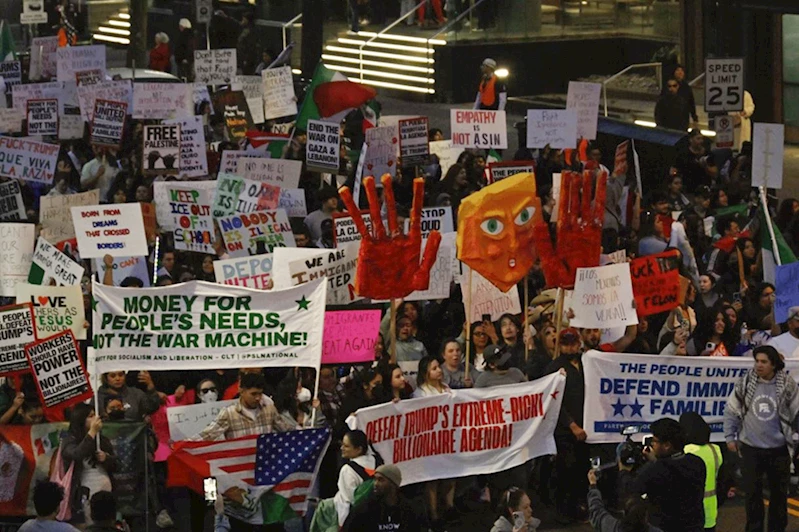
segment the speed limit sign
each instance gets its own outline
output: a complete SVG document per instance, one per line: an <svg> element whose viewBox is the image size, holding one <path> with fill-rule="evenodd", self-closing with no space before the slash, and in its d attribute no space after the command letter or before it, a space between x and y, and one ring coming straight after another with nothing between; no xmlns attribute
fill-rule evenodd
<svg viewBox="0 0 799 532"><path fill-rule="evenodd" d="M705 59L705 102L704 106L706 112L718 112L743 111L744 74L743 58L730 58L726 59Z"/></svg>

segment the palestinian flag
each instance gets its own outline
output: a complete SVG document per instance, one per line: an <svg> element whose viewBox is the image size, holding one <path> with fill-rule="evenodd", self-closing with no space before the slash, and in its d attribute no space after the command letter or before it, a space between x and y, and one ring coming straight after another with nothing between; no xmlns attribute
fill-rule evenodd
<svg viewBox="0 0 799 532"><path fill-rule="evenodd" d="M376 92L374 88L361 84L349 81L342 73L328 69L321 62L316 69L297 117L296 128L306 132L308 120L324 120L336 122L340 122L351 109L358 108L376 97Z"/></svg>
<svg viewBox="0 0 799 532"><path fill-rule="evenodd" d="M775 250L767 224L766 218L763 209L758 209L758 215L760 226L760 238L762 250L762 257L763 277L764 281L775 284L775 271L777 263L777 255L779 256L780 264L784 265L790 263L796 262L797 258L786 242L778 227L772 223L777 247Z"/></svg>
<svg viewBox="0 0 799 532"><path fill-rule="evenodd" d="M16 59L15 46L14 41L9 24L8 25L4 19L0 23L0 61L10 61Z"/></svg>
<svg viewBox="0 0 799 532"><path fill-rule="evenodd" d="M256 130L246 131L246 136L252 149L264 150L270 154L271 158L276 159L282 158L283 150L289 139L289 134L263 132Z"/></svg>

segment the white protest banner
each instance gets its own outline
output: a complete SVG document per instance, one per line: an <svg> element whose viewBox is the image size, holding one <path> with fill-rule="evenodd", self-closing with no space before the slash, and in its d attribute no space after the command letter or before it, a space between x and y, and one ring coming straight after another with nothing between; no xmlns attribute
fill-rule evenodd
<svg viewBox="0 0 799 532"><path fill-rule="evenodd" d="M554 149L574 149L577 145L577 114L575 110L545 110L527 109L527 131L526 148L543 148L548 146Z"/></svg>
<svg viewBox="0 0 799 532"><path fill-rule="evenodd" d="M223 260L217 260L213 262L216 282L220 284L243 286L256 289L265 290L270 288L273 257L271 253Z"/></svg>
<svg viewBox="0 0 799 532"><path fill-rule="evenodd" d="M10 92L9 87L22 83L22 70L20 61L2 61L0 64L0 78L2 78L6 86L6 92Z"/></svg>
<svg viewBox="0 0 799 532"><path fill-rule="evenodd" d="M58 136L58 99L32 99L27 101L27 109L26 113L27 123L27 134L31 136Z"/></svg>
<svg viewBox="0 0 799 532"><path fill-rule="evenodd" d="M0 329L3 333L0 337L0 375L4 375L26 372L30 369L24 350L24 346L36 340L34 328L32 305L27 304L0 307Z"/></svg>
<svg viewBox="0 0 799 532"><path fill-rule="evenodd" d="M216 254L213 246L214 236L214 227L211 206L213 199L214 181L201 181L197 182L163 182L155 183L156 211L157 220L162 229L172 233L176 249L205 253Z"/></svg>
<svg viewBox="0 0 799 532"><path fill-rule="evenodd" d="M30 271L27 283L49 286L53 280L57 286L71 286L80 284L85 269L43 238L39 236L34 252Z"/></svg>
<svg viewBox="0 0 799 532"><path fill-rule="evenodd" d="M71 330L76 339L86 340L87 332L85 325L84 303L80 284L60 287L35 285L26 283L19 283L16 287L16 303L32 303L37 338L43 339L65 330Z"/></svg>
<svg viewBox="0 0 799 532"><path fill-rule="evenodd" d="M58 82L46 82L44 83L39 83L19 85L12 86L12 99L13 107L19 109L23 112L27 107L27 101L31 99L57 99L61 100L62 93L65 89L65 84Z"/></svg>
<svg viewBox="0 0 799 532"><path fill-rule="evenodd" d="M481 389L461 389L443 394L385 404L358 410L357 416L347 419L350 427L362 430L386 463L397 465L402 469L402 485L454 477L491 474L524 464L535 457L554 454L556 450L553 434L558 419L566 378L558 372L532 382Z"/></svg>
<svg viewBox="0 0 799 532"><path fill-rule="evenodd" d="M4 108L0 109L0 133L7 133L9 134L22 132L22 123L25 118L25 110L22 108L11 107L13 108Z"/></svg>
<svg viewBox="0 0 799 532"><path fill-rule="evenodd" d="M705 94L704 103L705 111L709 113L716 112L742 111L744 107L744 58L725 58L723 59L705 59Z"/></svg>
<svg viewBox="0 0 799 532"><path fill-rule="evenodd" d="M198 116L192 117L163 122L166 126L176 124L180 126L180 174L190 178L195 178L208 175L208 166L206 149L205 134L202 122L202 118Z"/></svg>
<svg viewBox="0 0 799 532"><path fill-rule="evenodd" d="M180 153L181 137L179 124L144 125L142 171L148 175L175 175L179 174L181 160Z"/></svg>
<svg viewBox="0 0 799 532"><path fill-rule="evenodd" d="M490 174L490 179L491 183L495 182L520 173L535 173L535 161L525 161L519 160L517 161L495 162L488 163L488 166Z"/></svg>
<svg viewBox="0 0 799 532"><path fill-rule="evenodd" d="M124 102L111 101L102 99L96 99L91 126L90 143L94 145L117 147L121 145L127 114L128 104Z"/></svg>
<svg viewBox="0 0 799 532"><path fill-rule="evenodd" d="M197 369L298 366L320 368L326 292L326 283L320 280L281 291L267 291L196 281L165 287L131 290L94 284L92 291L97 304L93 317L94 343L99 371L136 369L185 370L188 364Z"/></svg>
<svg viewBox="0 0 799 532"><path fill-rule="evenodd" d="M354 243L331 250L320 250L317 255L310 257L295 254L296 248L282 248L274 250L274 260L279 262L288 264L289 279L282 275L274 278L275 288L285 288L288 281L288 286L296 286L311 282L317 279L325 278L328 285L327 294L327 305L346 305L362 298L355 293L354 286L358 255L359 244Z"/></svg>
<svg viewBox="0 0 799 532"><path fill-rule="evenodd" d="M304 217L308 215L306 203L305 189L297 188L281 188L278 208L285 210L289 217Z"/></svg>
<svg viewBox="0 0 799 532"><path fill-rule="evenodd" d="M715 117L714 122L714 130L716 134L713 140L716 149L726 149L734 147L734 131L735 127L733 121L733 116L725 115Z"/></svg>
<svg viewBox="0 0 799 532"><path fill-rule="evenodd" d="M112 272L112 280L114 286L120 286L123 280L129 277L134 277L140 279L144 287L150 287L150 281L147 261L146 257L113 257ZM101 281L103 280L107 268L102 257L93 259L93 270L98 273Z"/></svg>
<svg viewBox="0 0 799 532"><path fill-rule="evenodd" d="M261 74L262 75L264 112L264 117L268 120L288 116L296 115L298 111L297 106L297 100L295 95L293 77L290 66L286 66L263 70Z"/></svg>
<svg viewBox="0 0 799 532"><path fill-rule="evenodd" d="M516 286L512 287L508 292L504 293L477 272L472 270L470 310L467 319L472 322L480 320L483 315L490 314L492 321L498 321L503 314L517 315L522 312L518 290ZM468 278L470 270L467 265L462 264L463 274L460 284L463 290L469 285Z"/></svg>
<svg viewBox="0 0 799 532"><path fill-rule="evenodd" d="M82 116L84 121L88 122L92 122L97 99L118 102L124 102L127 106L125 110L127 114L130 114L133 106L133 88L129 80L117 80L115 81L104 81L95 85L85 86L81 86L77 88L77 95Z"/></svg>
<svg viewBox="0 0 799 532"><path fill-rule="evenodd" d="M442 234L447 233L451 233L455 231L451 205L441 207L422 207L421 234L423 239L427 239L432 231L437 231ZM407 235L410 229L410 219L406 219L404 225L404 230Z"/></svg>
<svg viewBox="0 0 799 532"><path fill-rule="evenodd" d="M70 208L76 206L99 205L99 190L95 189L87 192L76 194L53 196L46 195L40 198L40 222L42 226L41 236L52 242L56 243L76 237Z"/></svg>
<svg viewBox="0 0 799 532"><path fill-rule="evenodd" d="M141 83L135 82L133 86L133 118L146 119L165 119L186 118L194 116L193 95L193 88L190 84L174 83Z"/></svg>
<svg viewBox="0 0 799 532"><path fill-rule="evenodd" d="M41 184L52 185L60 146L56 144L51 144L28 139L0 136L0 175L11 178L23 180Z"/></svg>
<svg viewBox="0 0 799 532"><path fill-rule="evenodd" d="M333 215L334 227L334 239L337 247L352 242L359 242L362 238L351 216L343 213L336 213ZM371 223L371 216L368 211L361 211L361 215L370 235L372 230Z"/></svg>
<svg viewBox="0 0 799 532"><path fill-rule="evenodd" d="M0 220L8 221L26 220L26 213L24 203L21 194L21 189L18 181L11 180L6 182L0 183Z"/></svg>
<svg viewBox="0 0 799 532"><path fill-rule="evenodd" d="M456 163L461 154L465 149L464 147L454 145L452 140L443 140L439 141L431 141L429 144L431 155L437 156L441 172L441 180L445 177L447 172L452 165Z"/></svg>
<svg viewBox="0 0 799 532"><path fill-rule="evenodd" d="M16 285L26 281L30 269L34 248L34 243L36 226L32 224L16 223L0 223L0 296L12 297L16 296Z"/></svg>
<svg viewBox="0 0 799 532"><path fill-rule="evenodd" d="M596 83L578 82L570 81L568 89L566 109L573 110L577 113L577 137L588 140L592 140L596 139L599 107L601 92L601 84Z"/></svg>
<svg viewBox="0 0 799 532"><path fill-rule="evenodd" d="M506 117L505 111L475 110L451 109L451 136L453 145L468 148L490 149L488 148L503 149L508 148Z"/></svg>
<svg viewBox="0 0 799 532"><path fill-rule="evenodd" d="M238 175L219 173L217 179L217 186L212 209L214 217L220 217L237 213L248 213L259 211L276 209L279 201L280 189L267 183L263 183L243 178Z"/></svg>
<svg viewBox="0 0 799 532"><path fill-rule="evenodd" d="M201 403L185 406L169 406L166 410L170 439L176 442L186 440L198 434L204 429L213 421L214 421L221 410L237 402L238 398L233 400L219 401L207 403Z"/></svg>
<svg viewBox="0 0 799 532"><path fill-rule="evenodd" d="M365 134L365 144L367 148L364 160L364 175L370 176L374 176L379 180L381 176L387 173L393 177L396 175L397 163L398 135L396 127L392 126L385 126L383 127L374 127L367 130Z"/></svg>
<svg viewBox="0 0 799 532"><path fill-rule="evenodd" d="M399 145L401 161L404 166L413 166L426 164L429 158L430 151L429 144L429 121L428 117L419 117L398 121L399 137Z"/></svg>
<svg viewBox="0 0 799 532"><path fill-rule="evenodd" d="M122 256L148 256L148 248L145 234L142 210L138 203L129 204L97 205L71 207L72 218L75 229L75 233L81 257L85 259L89 258L102 257L107 254L113 257Z"/></svg>
<svg viewBox="0 0 799 532"><path fill-rule="evenodd" d="M228 49L195 50L194 55L194 61L195 81L207 85L227 85L234 81L236 76L237 58L237 52L235 48Z"/></svg>
<svg viewBox="0 0 799 532"><path fill-rule="evenodd" d="M92 389L89 383L87 373L80 356L80 349L71 331L67 330L62 333L26 346L25 351L44 409L50 409L56 407L64 408L71 405L82 402L92 397Z"/></svg>
<svg viewBox="0 0 799 532"><path fill-rule="evenodd" d="M78 71L100 69L104 75L106 67L106 49L105 45L89 45L87 46L77 46L59 47L57 50L57 79L61 82L76 82L76 74Z"/></svg>
<svg viewBox="0 0 799 532"><path fill-rule="evenodd" d="M56 35L51 37L34 37L31 42L31 59L29 75L30 80L35 80L55 78L57 74L57 60L58 38Z"/></svg>
<svg viewBox="0 0 799 532"><path fill-rule="evenodd" d="M585 384L584 428L588 435L589 443L621 442L625 438L619 433L623 427L634 425L640 427L642 432L648 432L652 422L665 417L676 419L684 412L698 412L711 427L711 441L723 442L723 417L725 406L738 378L754 367L750 357L712 357L658 356L590 351L582 356ZM786 369L792 378L799 378L799 360L786 358Z"/></svg>
<svg viewBox="0 0 799 532"><path fill-rule="evenodd" d="M237 168L235 173L252 180L266 183L283 188L288 188L295 189L299 187L300 176L302 169L302 162L298 161L283 159L277 159L258 157L242 157L237 160Z"/></svg>
<svg viewBox="0 0 799 532"><path fill-rule="evenodd" d="M629 263L623 263L590 268L577 268L573 299L573 308L574 316L570 321L571 326L586 328L608 328L633 325L638 323L637 313L633 305L633 294Z"/></svg>
<svg viewBox="0 0 799 532"><path fill-rule="evenodd" d="M266 210L245 214L238 214L216 218L229 256L234 258L273 252L275 248L296 246L291 226L285 211L278 209L276 210Z"/></svg>
<svg viewBox="0 0 799 532"><path fill-rule="evenodd" d="M752 171L752 187L782 188L783 180L784 124L753 123Z"/></svg>
<svg viewBox="0 0 799 532"><path fill-rule="evenodd" d="M306 150L306 162L308 166L330 171L337 172L339 168L340 146L340 128L339 124L324 121L308 120L308 124Z"/></svg>

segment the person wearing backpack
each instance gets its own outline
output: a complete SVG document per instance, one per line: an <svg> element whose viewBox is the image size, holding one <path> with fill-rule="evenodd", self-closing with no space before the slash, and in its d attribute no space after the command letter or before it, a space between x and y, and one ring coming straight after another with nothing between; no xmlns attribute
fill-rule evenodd
<svg viewBox="0 0 799 532"><path fill-rule="evenodd" d="M370 452L370 447L366 434L359 430L351 430L344 435L341 446L341 454L345 462L339 473L338 482L338 490L334 498L321 500L311 522L311 532L337 532L344 523L353 507L357 506L371 494L374 482L373 478L375 471L383 462L378 454Z"/></svg>

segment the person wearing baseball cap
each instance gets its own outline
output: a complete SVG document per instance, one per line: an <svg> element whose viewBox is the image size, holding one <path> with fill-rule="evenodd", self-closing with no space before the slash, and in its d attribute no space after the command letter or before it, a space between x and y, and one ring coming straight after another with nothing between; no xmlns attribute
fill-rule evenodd
<svg viewBox="0 0 799 532"><path fill-rule="evenodd" d="M341 530L345 532L375 532L387 530L414 531L422 530L422 522L419 516L410 503L401 493L402 473L396 465L390 464L383 464L375 469L373 494L364 502L352 509Z"/></svg>
<svg viewBox="0 0 799 532"><path fill-rule="evenodd" d="M512 365L512 360L513 354L509 345L504 345L500 346L494 345L487 345L483 351L483 356L485 363L485 369L479 376L475 384L475 388L483 388L525 382L528 381L522 371Z"/></svg>
<svg viewBox="0 0 799 532"><path fill-rule="evenodd" d="M507 102L507 88L505 84L501 82L495 73L497 66L495 59L487 58L482 61L481 68L482 76L479 84L478 91L473 108L483 110L504 110Z"/></svg>
<svg viewBox="0 0 799 532"><path fill-rule="evenodd" d="M773 346L784 358L788 359L795 358L799 358L799 306L791 306L788 311L788 317L786 323L788 331L772 338L768 341L767 345Z"/></svg>

